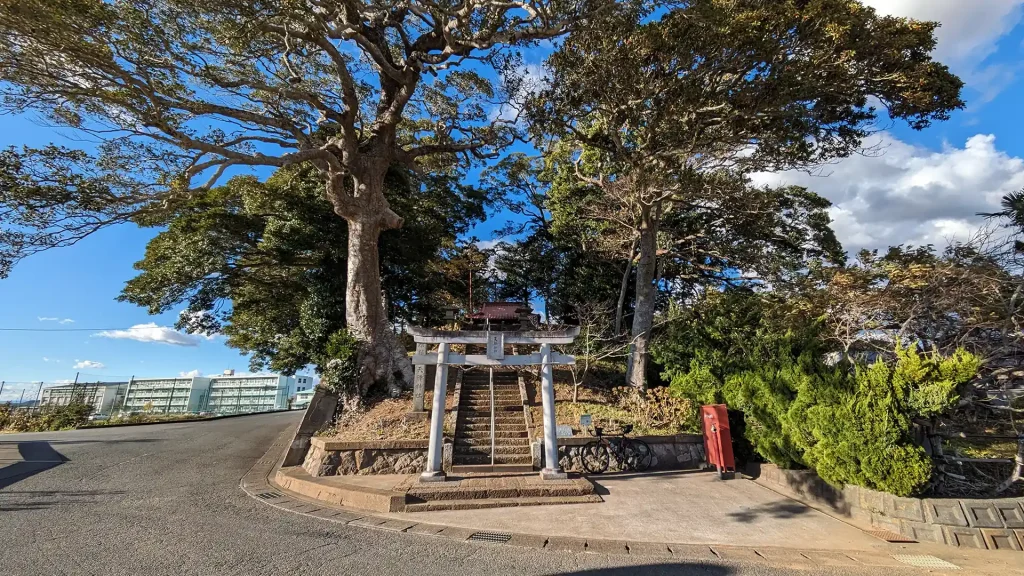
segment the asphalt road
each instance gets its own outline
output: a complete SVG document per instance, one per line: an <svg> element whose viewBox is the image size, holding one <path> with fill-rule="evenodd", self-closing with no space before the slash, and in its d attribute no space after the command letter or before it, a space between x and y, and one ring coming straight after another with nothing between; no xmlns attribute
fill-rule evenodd
<svg viewBox="0 0 1024 576"><path fill-rule="evenodd" d="M765 564L681 563L648 558L569 553L454 541L431 537L358 528L277 510L244 494L238 481L281 432L299 421L297 412L201 422L49 433L0 435L0 575L241 575L326 574L392 575L563 574L603 576L704 575L708 576L808 574ZM34 463L11 464L10 456L16 452ZM851 572L815 570L815 574L846 574ZM897 573L890 569L883 571L861 571L856 574Z"/></svg>

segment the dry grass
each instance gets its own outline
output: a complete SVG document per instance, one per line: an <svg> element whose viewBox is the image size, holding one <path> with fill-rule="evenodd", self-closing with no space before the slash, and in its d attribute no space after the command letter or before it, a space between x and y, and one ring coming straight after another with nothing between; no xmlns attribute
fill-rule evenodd
<svg viewBox="0 0 1024 576"><path fill-rule="evenodd" d="M343 416L336 427L325 431L321 436L337 440L356 441L381 440L425 440L429 438L429 419L413 420L406 417L412 410L412 392L405 392L402 397L395 399L385 397L370 399L365 410ZM451 413L447 413L445 421L445 434L450 436L454 430L454 421ZM454 394L452 390L447 396L446 409L451 410L454 405ZM428 390L425 394L425 406L431 406L433 392Z"/></svg>

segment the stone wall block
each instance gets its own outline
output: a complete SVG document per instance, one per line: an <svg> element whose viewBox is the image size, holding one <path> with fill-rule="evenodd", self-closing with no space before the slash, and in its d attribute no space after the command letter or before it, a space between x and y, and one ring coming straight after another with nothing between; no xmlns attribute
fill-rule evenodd
<svg viewBox="0 0 1024 576"><path fill-rule="evenodd" d="M986 529L981 530L985 542L989 550L1007 550L1022 551L1022 545L1012 530Z"/></svg>
<svg viewBox="0 0 1024 576"><path fill-rule="evenodd" d="M871 520L871 526L896 533L902 533L903 528L899 519L892 518L881 513L872 513Z"/></svg>
<svg viewBox="0 0 1024 576"><path fill-rule="evenodd" d="M927 521L948 526L954 526L965 527L969 525L965 514L959 501L955 500L946 500L930 499L924 501L924 506L926 513Z"/></svg>
<svg viewBox="0 0 1024 576"><path fill-rule="evenodd" d="M861 508L861 499L860 495L861 491L861 487L847 483L842 490L842 500L851 508Z"/></svg>
<svg viewBox="0 0 1024 576"><path fill-rule="evenodd" d="M945 538L941 526L916 521L906 520L900 520L901 530L898 532L919 542L927 542L945 544Z"/></svg>
<svg viewBox="0 0 1024 576"><path fill-rule="evenodd" d="M996 501L994 506L1004 524L1008 528L1024 528L1024 505L1018 500L1009 499Z"/></svg>
<svg viewBox="0 0 1024 576"><path fill-rule="evenodd" d="M1024 530L1018 529L1012 531L1014 532L1014 533L1022 547L1023 549L1024 547Z"/></svg>
<svg viewBox="0 0 1024 576"><path fill-rule="evenodd" d="M352 475L356 474L358 470L358 466L356 462L356 452L351 450L338 452L339 458L339 464L335 473L337 475Z"/></svg>
<svg viewBox="0 0 1024 576"><path fill-rule="evenodd" d="M884 512L883 493L865 488L860 489L860 507L871 512Z"/></svg>
<svg viewBox="0 0 1024 576"><path fill-rule="evenodd" d="M925 522L924 511L921 500L914 498L907 498L887 495L885 499L885 514L892 517L920 522Z"/></svg>
<svg viewBox="0 0 1024 576"><path fill-rule="evenodd" d="M998 511L991 501L977 500L960 500L970 526L984 528L1003 528L1004 524Z"/></svg>
<svg viewBox="0 0 1024 576"><path fill-rule="evenodd" d="M981 530L977 528L946 526L942 526L942 528L947 544L959 547L985 549L987 548L985 540L982 535Z"/></svg>

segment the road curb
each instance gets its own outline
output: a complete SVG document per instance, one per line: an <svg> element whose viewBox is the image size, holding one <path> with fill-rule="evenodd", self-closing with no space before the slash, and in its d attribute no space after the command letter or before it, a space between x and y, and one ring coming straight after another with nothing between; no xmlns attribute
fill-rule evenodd
<svg viewBox="0 0 1024 576"><path fill-rule="evenodd" d="M281 510L364 529L397 532L443 538L483 545L509 546L566 552L639 557L705 563L719 562L768 564L783 567L808 569L863 568L885 568L915 571L915 566L900 561L895 557L911 553L925 554L924 550L893 543L879 552L799 549L663 542L632 542L613 539L577 538L520 533L499 532L398 519L349 508L331 506L289 491L273 482L272 477L282 460L282 454L289 448L297 426L289 426L241 479L240 486L247 494L262 503ZM992 556L976 563L960 554L955 556L956 564L971 573L1024 574L1024 569L992 561Z"/></svg>

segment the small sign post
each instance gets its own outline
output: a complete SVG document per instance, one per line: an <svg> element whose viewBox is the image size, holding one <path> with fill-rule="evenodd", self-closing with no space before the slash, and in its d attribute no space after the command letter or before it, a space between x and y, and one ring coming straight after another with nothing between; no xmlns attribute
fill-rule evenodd
<svg viewBox="0 0 1024 576"><path fill-rule="evenodd" d="M486 354L488 359L495 360L500 360L504 359L504 334L500 332L489 332L487 336L487 349Z"/></svg>
<svg viewBox="0 0 1024 576"><path fill-rule="evenodd" d="M589 429L592 425L592 418L590 414L584 414L580 416L580 427L582 430Z"/></svg>

